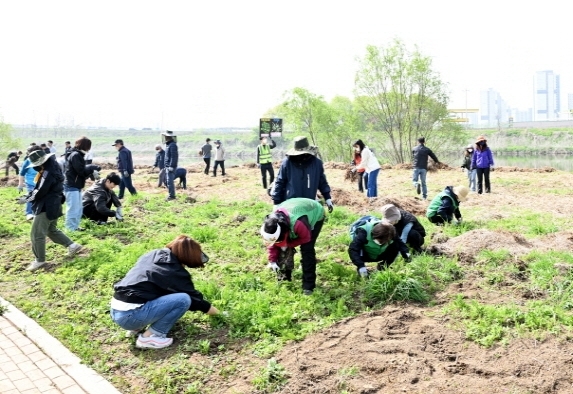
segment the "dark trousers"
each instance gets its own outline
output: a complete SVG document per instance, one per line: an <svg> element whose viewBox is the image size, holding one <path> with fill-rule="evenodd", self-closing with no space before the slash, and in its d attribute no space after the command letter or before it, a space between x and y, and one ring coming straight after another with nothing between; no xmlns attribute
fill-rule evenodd
<svg viewBox="0 0 573 394"><path fill-rule="evenodd" d="M365 188L367 188L367 184L368 174L367 175L364 171L362 172L357 172L358 178L357 182L358 184L358 191L362 193L363 193Z"/></svg>
<svg viewBox="0 0 573 394"><path fill-rule="evenodd" d="M424 243L424 237L417 231L413 229L412 228L408 234L407 240L407 244L415 251L418 253L420 253L424 251L420 248Z"/></svg>
<svg viewBox="0 0 573 394"><path fill-rule="evenodd" d="M19 175L19 168L15 163L9 164L8 161L5 165L6 177L10 176L9 175L9 171L10 167L14 169L16 173L16 175Z"/></svg>
<svg viewBox="0 0 573 394"><path fill-rule="evenodd" d="M175 183L174 185L175 179L175 175L174 171L170 172L166 170L166 185L168 189L169 198L175 198Z"/></svg>
<svg viewBox="0 0 573 394"><path fill-rule="evenodd" d="M490 168L488 167L486 168L477 168L476 171L478 187L478 194L482 194L483 188L483 182L485 178L485 193L490 193Z"/></svg>
<svg viewBox="0 0 573 394"><path fill-rule="evenodd" d="M186 175L184 176L179 177L179 186L183 188L185 191L186 189Z"/></svg>
<svg viewBox="0 0 573 394"><path fill-rule="evenodd" d="M96 207L94 203L89 204L83 207L83 216L93 221L100 222L107 222L109 218L108 216L103 214L98 211L97 211ZM112 204L112 203L111 199L106 205L107 208L111 208Z"/></svg>
<svg viewBox="0 0 573 394"><path fill-rule="evenodd" d="M131 175L128 177L124 177L122 174L119 188L119 193L118 198L121 198L120 199L124 197L125 189L127 188L132 195L138 194L132 183L132 179Z"/></svg>
<svg viewBox="0 0 573 394"><path fill-rule="evenodd" d="M266 190L267 188L267 179L266 174L268 171L270 180L269 179L269 184L272 184L274 180L274 171L273 164L271 163L266 163L264 164L260 164L260 168L263 186Z"/></svg>
<svg viewBox="0 0 573 394"><path fill-rule="evenodd" d="M362 256L362 260L365 262L378 262L377 269L381 270L391 265L395 260L398 255L399 251L398 247L396 243L393 243L388 246L384 252L374 258L370 257L363 249Z"/></svg>
<svg viewBox="0 0 573 394"><path fill-rule="evenodd" d="M213 176L216 176L217 168L219 165L221 168L221 175L225 175L225 172L224 161L218 161L216 159L214 164L213 171Z"/></svg>
<svg viewBox="0 0 573 394"><path fill-rule="evenodd" d="M305 244L300 245L301 261L303 274L302 279L302 286L303 290L313 290L316 286L316 257L315 244L323 225L324 221L323 219L315 224L313 231L312 229L311 241Z"/></svg>
<svg viewBox="0 0 573 394"><path fill-rule="evenodd" d="M206 176L209 172L210 166L210 160L212 159L208 158L205 158L203 159L206 165L206 166L204 170L204 174L206 174Z"/></svg>
<svg viewBox="0 0 573 394"><path fill-rule="evenodd" d="M447 222L440 216L439 215L435 215L433 216L428 218L428 220L432 223L439 225L442 225Z"/></svg>

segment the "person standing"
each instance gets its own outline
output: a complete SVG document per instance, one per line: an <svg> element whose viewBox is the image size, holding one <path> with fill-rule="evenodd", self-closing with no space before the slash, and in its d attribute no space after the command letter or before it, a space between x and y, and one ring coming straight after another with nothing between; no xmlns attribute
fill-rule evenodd
<svg viewBox="0 0 573 394"><path fill-rule="evenodd" d="M472 192L476 192L476 169L471 169L471 163L473 155L474 149L472 144L467 146L464 152L464 155L461 167L466 172L468 179L469 183L469 187Z"/></svg>
<svg viewBox="0 0 573 394"><path fill-rule="evenodd" d="M412 150L413 158L413 174L412 181L418 195L422 193L423 200L427 200L427 189L426 180L428 161L428 156L431 157L438 165L439 161L435 154L430 149L425 146L425 138L421 136L418 140L418 145Z"/></svg>
<svg viewBox="0 0 573 394"><path fill-rule="evenodd" d="M41 143L40 146L44 151L46 154L50 154L51 152L50 153L50 148L48 147L46 143Z"/></svg>
<svg viewBox="0 0 573 394"><path fill-rule="evenodd" d="M279 205L271 214L267 215L259 232L268 246L268 267L279 275L284 275L285 279L290 281L292 277L292 267L279 267L277 263L281 250L300 246L302 271L303 275L302 282L303 294L311 295L316 285L316 257L315 244L324 223L324 208L316 199L301 198L291 198Z"/></svg>
<svg viewBox="0 0 573 394"><path fill-rule="evenodd" d="M156 153L155 162L153 166L153 169L158 168L159 170L158 183L158 187L160 187L165 184L166 184L165 179L165 173L164 169L165 165L165 151L160 144L156 144L155 147Z"/></svg>
<svg viewBox="0 0 573 394"><path fill-rule="evenodd" d="M358 191L363 193L365 188L367 189L368 176L365 172L364 167L359 169L355 170L358 180ZM353 147L353 152L354 158L351 163L354 167L359 166L362 160L361 155L358 148Z"/></svg>
<svg viewBox="0 0 573 394"><path fill-rule="evenodd" d="M471 169L476 169L477 181L477 190L478 194L482 194L483 190L483 184L485 179L485 193L491 193L490 180L490 171L493 171L494 167L494 162L492 153L487 144L487 139L483 136L479 136L476 141L476 150L472 156L471 165Z"/></svg>
<svg viewBox="0 0 573 394"><path fill-rule="evenodd" d="M205 143L201 148L200 152L199 152L202 156L206 166L204 170L204 175L208 175L210 167L211 155L212 147L210 143L211 139L207 138Z"/></svg>
<svg viewBox="0 0 573 394"><path fill-rule="evenodd" d="M53 154L47 154L41 149L30 153L29 158L32 166L38 173L34 190L26 196L19 199L18 203L23 204L28 202L32 203L34 217L31 229L31 236L32 250L36 259L26 269L33 272L46 264L46 237L50 238L53 242L68 247L68 256L73 256L81 250L82 246L74 242L70 238L57 228L57 222L62 213L64 177L55 159Z"/></svg>
<svg viewBox="0 0 573 394"><path fill-rule="evenodd" d="M364 169L367 176L367 196L370 202L374 201L377 197L377 178L381 168L379 162L371 150L359 138L353 145L355 151L361 154L361 162L356 166L356 170Z"/></svg>
<svg viewBox="0 0 573 394"><path fill-rule="evenodd" d="M54 153L54 154L56 153L56 149L53 145L53 141L48 139L47 144L48 149L49 147L50 153Z"/></svg>
<svg viewBox="0 0 573 394"><path fill-rule="evenodd" d="M36 183L35 179L37 172L33 167L29 158L29 154L34 151L41 150L40 146L34 145L27 148L27 156L23 163L21 168L19 180L18 191L20 194L23 190L25 184L28 194L32 192L34 188ZM25 209L26 219L31 221L34 217L31 202L27 202Z"/></svg>
<svg viewBox="0 0 573 394"><path fill-rule="evenodd" d="M224 149L220 140L216 140L215 142L215 146L216 148L214 154L214 158L215 160L213 170L213 177L216 177L217 167L221 165L221 175L224 176L226 175L225 172L224 162L225 158L225 149Z"/></svg>
<svg viewBox="0 0 573 394"><path fill-rule="evenodd" d="M176 200L175 191L175 187L174 183L175 177L175 172L178 166L178 149L176 141L176 136L174 132L168 130L161 134L163 139L166 146L164 165L166 178L166 182L168 190L168 196L165 201Z"/></svg>
<svg viewBox="0 0 573 394"><path fill-rule="evenodd" d="M67 155L72 148L71 143L70 141L65 141L65 150L64 155Z"/></svg>
<svg viewBox="0 0 573 394"><path fill-rule="evenodd" d="M259 167L261 174L263 186L264 190L268 188L267 183L267 172L269 175L269 181L268 186L274 182L274 170L272 160L272 156L271 149L273 149L277 146L275 142L269 134L269 137L260 137L260 143L257 148L257 166ZM269 146L268 142L268 138L271 138Z"/></svg>
<svg viewBox="0 0 573 394"><path fill-rule="evenodd" d="M117 139L113 145L118 152L117 161L117 169L120 175L121 179L119 193L118 198L121 199L124 197L125 189L127 188L131 195L135 195L138 193L132 183L132 177L131 177L134 172L132 156L131 151L124 146L123 140Z"/></svg>
<svg viewBox="0 0 573 394"><path fill-rule="evenodd" d="M123 221L123 215L121 203L115 194L113 189L120 184L121 178L115 172L111 172L105 179L99 180L86 190L83 196L82 200L83 216L94 221L98 224L106 224L109 217L114 217L119 221ZM112 204L117 210L111 210Z"/></svg>
<svg viewBox="0 0 573 394"><path fill-rule="evenodd" d="M75 146L71 150L66 159L64 188L67 206L65 224L66 228L71 231L84 230L79 227L82 215L82 190L85 186L86 178L91 177L96 181L100 178L99 173L101 167L93 165L86 165L85 160L85 156L91 148L91 140L86 137L81 137L75 142Z"/></svg>
<svg viewBox="0 0 573 394"><path fill-rule="evenodd" d="M316 200L318 190L325 200L329 212L332 212L334 207L330 194L331 190L326 178L322 161L316 157L317 147L311 147L306 137L299 136L294 139L294 147L288 151L284 160L283 160L273 187L270 193L274 205L278 205L291 198L306 198Z"/></svg>

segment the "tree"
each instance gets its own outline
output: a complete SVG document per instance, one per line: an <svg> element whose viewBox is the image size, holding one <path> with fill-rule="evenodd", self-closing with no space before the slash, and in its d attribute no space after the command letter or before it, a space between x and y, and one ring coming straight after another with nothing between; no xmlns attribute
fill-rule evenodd
<svg viewBox="0 0 573 394"><path fill-rule="evenodd" d="M18 139L13 138L12 131L12 127L10 124L4 123L2 115L0 117L0 151L5 152L11 149L14 149L18 147L19 143Z"/></svg>
<svg viewBox="0 0 573 394"><path fill-rule="evenodd" d="M422 55L417 48L413 51L408 50L403 42L397 39L389 47L367 46L365 58L359 60L360 65L355 78L355 96L368 131L379 140L391 162L402 163L411 160L411 150L419 136L431 137L434 146L446 147L451 136L443 130L452 128L452 124L444 128L444 124L449 122L448 118L446 85L441 81L439 76L432 68L432 61L430 57Z"/></svg>

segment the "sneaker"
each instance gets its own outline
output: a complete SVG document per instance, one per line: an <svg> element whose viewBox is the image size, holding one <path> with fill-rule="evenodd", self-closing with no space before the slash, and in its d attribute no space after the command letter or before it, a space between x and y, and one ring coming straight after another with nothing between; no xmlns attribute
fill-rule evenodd
<svg viewBox="0 0 573 394"><path fill-rule="evenodd" d="M171 201L176 199L176 197L172 197L170 196L168 197L167 197L165 201Z"/></svg>
<svg viewBox="0 0 573 394"><path fill-rule="evenodd" d="M27 214L26 216L26 220L33 220L35 216L34 214Z"/></svg>
<svg viewBox="0 0 573 394"><path fill-rule="evenodd" d="M72 256L78 253L83 247L83 246L76 243L72 243L68 248L68 256Z"/></svg>
<svg viewBox="0 0 573 394"><path fill-rule="evenodd" d="M126 338L138 336L142 331L143 330L126 330L125 332L125 336Z"/></svg>
<svg viewBox="0 0 573 394"><path fill-rule="evenodd" d="M311 296L313 294L313 290L308 289L304 289L303 291L303 295L307 296Z"/></svg>
<svg viewBox="0 0 573 394"><path fill-rule="evenodd" d="M159 349L164 348L169 346L173 343L173 339L171 338L159 337L152 334L152 335L148 337L144 337L141 335L139 335L135 345L138 348L146 348Z"/></svg>
<svg viewBox="0 0 573 394"><path fill-rule="evenodd" d="M419 196L421 193L421 184L420 182L416 182L416 186L415 184L416 190L416 192Z"/></svg>
<svg viewBox="0 0 573 394"><path fill-rule="evenodd" d="M37 270L40 268L41 268L46 265L46 262L42 262L34 261L25 269L32 272Z"/></svg>

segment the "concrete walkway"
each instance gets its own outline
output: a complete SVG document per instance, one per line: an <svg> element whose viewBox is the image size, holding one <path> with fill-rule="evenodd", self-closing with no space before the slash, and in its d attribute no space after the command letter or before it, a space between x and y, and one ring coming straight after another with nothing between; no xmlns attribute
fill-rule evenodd
<svg viewBox="0 0 573 394"><path fill-rule="evenodd" d="M115 387L94 371L81 363L79 358L73 354L35 322L6 301L0 297L0 305L7 307L8 311L0 316L0 394L31 394L35 393L50 394L121 394Z"/></svg>

